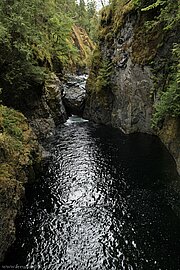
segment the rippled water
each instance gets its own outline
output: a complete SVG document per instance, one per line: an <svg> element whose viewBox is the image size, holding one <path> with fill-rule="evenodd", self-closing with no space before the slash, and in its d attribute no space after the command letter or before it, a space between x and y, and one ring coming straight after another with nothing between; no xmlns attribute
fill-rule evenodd
<svg viewBox="0 0 180 270"><path fill-rule="evenodd" d="M145 135L135 135L127 136L112 128L91 124L76 117L72 117L57 130L56 136L50 139L46 147L52 155L44 166L44 174L39 183L28 188L27 193L28 200L22 216L18 219L18 232L16 244L6 258L6 264L27 265L30 269L55 270L88 270L103 269L148 270L159 269L176 270L180 269L180 224L168 205L164 196L166 189L164 183L168 183L177 177L172 159L156 137Z"/></svg>

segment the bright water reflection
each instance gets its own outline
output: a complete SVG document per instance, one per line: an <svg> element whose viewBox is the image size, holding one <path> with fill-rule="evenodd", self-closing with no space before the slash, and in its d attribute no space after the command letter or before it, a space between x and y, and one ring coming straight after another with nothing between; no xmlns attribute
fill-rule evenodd
<svg viewBox="0 0 180 270"><path fill-rule="evenodd" d="M32 269L53 270L93 270L97 269L126 270L147 270L160 269L175 270L180 269L179 259L180 243L179 223L164 198L165 187L161 182L168 182L176 178L174 164L166 151L155 137L140 135L126 136L111 128L90 124L76 117L72 117L58 130L56 136L49 141L47 145L52 157L44 167L45 174L42 178L41 182L30 188L27 195L29 200L22 216L19 221L19 230L17 243L6 262L26 265Z"/></svg>

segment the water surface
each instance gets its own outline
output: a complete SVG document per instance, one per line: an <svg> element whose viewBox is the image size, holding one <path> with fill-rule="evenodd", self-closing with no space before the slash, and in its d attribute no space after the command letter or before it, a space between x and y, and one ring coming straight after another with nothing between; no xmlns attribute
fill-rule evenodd
<svg viewBox="0 0 180 270"><path fill-rule="evenodd" d="M6 258L6 264L26 265L29 269L56 270L114 270L152 270L156 269L167 270L180 270L180 224L170 207L169 203L164 195L167 191L166 185L177 178L173 160L156 137L152 136L136 134L128 136L112 128L91 124L76 117L72 117L56 131L56 135L47 142L46 149L50 152L51 156L44 166L44 174L40 181L27 189L27 201L22 215L18 220L17 242Z"/></svg>

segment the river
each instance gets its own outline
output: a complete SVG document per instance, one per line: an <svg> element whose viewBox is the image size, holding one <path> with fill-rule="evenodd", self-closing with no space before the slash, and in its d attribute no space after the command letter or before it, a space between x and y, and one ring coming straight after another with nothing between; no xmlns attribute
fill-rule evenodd
<svg viewBox="0 0 180 270"><path fill-rule="evenodd" d="M17 221L17 241L6 257L5 264L10 265L26 266L26 269L57 270L125 270L180 270L180 223L171 209L169 202L166 198L167 190L166 186L177 177L174 162L157 137L141 134L125 135L113 128L90 123L74 116L56 130L56 134L48 140L45 148L51 154L44 165L43 174L38 182L27 187L26 194L27 199L22 214Z"/></svg>

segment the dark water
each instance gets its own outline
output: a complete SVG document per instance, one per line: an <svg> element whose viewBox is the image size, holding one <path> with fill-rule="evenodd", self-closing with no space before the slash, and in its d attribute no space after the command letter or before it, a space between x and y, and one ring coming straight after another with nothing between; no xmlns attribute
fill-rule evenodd
<svg viewBox="0 0 180 270"><path fill-rule="evenodd" d="M135 135L127 136L114 129L82 122L77 118L72 118L57 131L56 136L50 139L46 147L52 154L44 168L44 174L40 182L27 189L27 202L23 213L18 222L17 242L8 255L5 263L11 265L27 266L27 269L58 270L103 270L107 269L144 270L176 270L180 269L180 224L172 211L165 198L166 188L164 183L169 183L177 177L172 159L156 137L145 135Z"/></svg>

